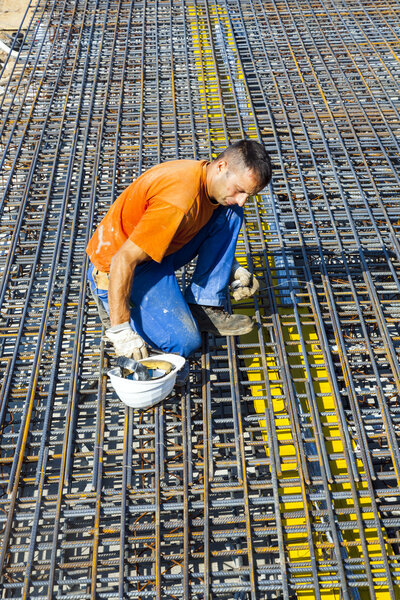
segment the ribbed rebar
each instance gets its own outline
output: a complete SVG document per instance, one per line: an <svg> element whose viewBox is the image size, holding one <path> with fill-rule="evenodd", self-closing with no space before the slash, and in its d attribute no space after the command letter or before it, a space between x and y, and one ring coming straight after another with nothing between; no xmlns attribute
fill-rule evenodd
<svg viewBox="0 0 400 600"><path fill-rule="evenodd" d="M400 430L400 185L400 3L383 0L134 0L39 0L26 31L13 74L0 96L0 270L0 465L1 589L3 598L39 599L214 598L399 598ZM114 199L136 176L158 162L178 158L211 158L242 136L262 141L275 163L272 185L257 197L248 200L236 255L262 282L256 298L230 306L255 317L256 331L242 339L204 336L201 350L191 359L189 383L154 409L133 412L118 400L105 375L114 356L102 339L102 328L86 285L86 242ZM192 273L191 264L178 275L183 287Z"/></svg>

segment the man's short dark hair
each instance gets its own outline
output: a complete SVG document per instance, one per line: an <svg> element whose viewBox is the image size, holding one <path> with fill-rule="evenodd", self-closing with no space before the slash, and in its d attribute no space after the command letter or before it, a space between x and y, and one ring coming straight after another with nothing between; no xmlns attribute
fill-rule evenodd
<svg viewBox="0 0 400 600"><path fill-rule="evenodd" d="M247 168L252 170L258 179L260 190L264 188L271 181L272 173L272 167L270 157L264 147L258 141L247 139L242 139L226 148L223 152L219 154L215 160L217 161L223 158L231 165L237 168L245 169Z"/></svg>

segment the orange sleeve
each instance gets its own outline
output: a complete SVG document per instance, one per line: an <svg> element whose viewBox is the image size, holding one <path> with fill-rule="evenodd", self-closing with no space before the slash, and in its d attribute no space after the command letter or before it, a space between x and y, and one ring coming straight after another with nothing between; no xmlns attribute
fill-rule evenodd
<svg viewBox="0 0 400 600"><path fill-rule="evenodd" d="M128 238L138 246L156 262L161 262L181 222L185 215L182 210L157 198L152 199L141 218Z"/></svg>

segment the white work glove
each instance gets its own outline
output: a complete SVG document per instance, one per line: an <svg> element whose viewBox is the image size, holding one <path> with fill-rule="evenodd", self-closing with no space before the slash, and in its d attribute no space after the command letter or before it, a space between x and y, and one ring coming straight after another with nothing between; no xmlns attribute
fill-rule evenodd
<svg viewBox="0 0 400 600"><path fill-rule="evenodd" d="M129 322L125 322L123 323L107 329L105 332L105 338L113 344L115 352L117 356L123 356L137 360L148 357L147 349L144 340L136 333L132 329Z"/></svg>
<svg viewBox="0 0 400 600"><path fill-rule="evenodd" d="M233 298L237 301L253 296L259 290L259 283L257 279L235 259L234 259L232 267L230 281Z"/></svg>

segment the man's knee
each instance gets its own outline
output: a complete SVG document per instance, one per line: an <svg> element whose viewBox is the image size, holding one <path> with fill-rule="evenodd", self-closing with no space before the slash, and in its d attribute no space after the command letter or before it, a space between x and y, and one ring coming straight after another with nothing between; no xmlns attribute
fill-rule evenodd
<svg viewBox="0 0 400 600"><path fill-rule="evenodd" d="M195 351L201 347L201 335L196 323L190 314L180 321L178 326L174 328L174 332L172 346L174 347L173 351L179 353L181 356L188 357Z"/></svg>
<svg viewBox="0 0 400 600"><path fill-rule="evenodd" d="M179 340L178 345L179 349L177 351L180 355L186 358L190 356L190 355L201 347L201 335L197 328L190 335L182 336L182 340Z"/></svg>
<svg viewBox="0 0 400 600"><path fill-rule="evenodd" d="M198 329L197 325L190 312L182 303L178 303L178 306L158 306L156 311L153 304L151 312L144 314L140 311L140 307L134 307L131 311L131 324L134 330L141 335L150 346L157 348L165 352L177 353L186 358L201 346L201 335Z"/></svg>
<svg viewBox="0 0 400 600"><path fill-rule="evenodd" d="M210 227L216 226L217 227L219 226L224 228L228 227L228 228L232 227L235 228L243 222L244 216L244 212L243 208L236 205L231 205L233 206L225 207L221 206L216 209L208 223Z"/></svg>

